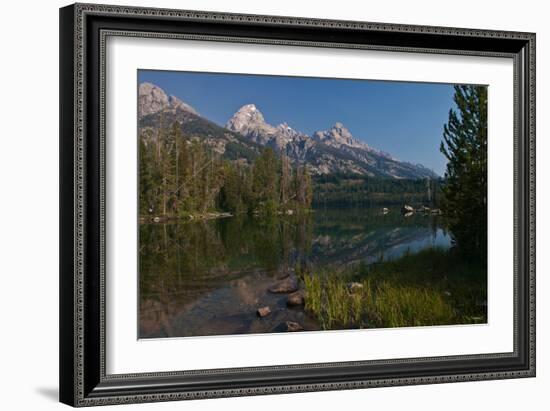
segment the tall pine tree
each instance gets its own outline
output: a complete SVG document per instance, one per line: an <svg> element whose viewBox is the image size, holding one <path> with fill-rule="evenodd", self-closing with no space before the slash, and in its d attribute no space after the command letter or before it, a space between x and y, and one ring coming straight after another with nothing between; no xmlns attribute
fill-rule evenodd
<svg viewBox="0 0 550 411"><path fill-rule="evenodd" d="M440 149L448 160L445 176L445 183L442 188L443 194L442 207L449 221L449 226L453 239L459 250L469 255L480 257L485 260L487 251L487 88L483 86L460 85L455 87L454 100L458 110L450 109L448 123L444 126L443 139Z"/></svg>

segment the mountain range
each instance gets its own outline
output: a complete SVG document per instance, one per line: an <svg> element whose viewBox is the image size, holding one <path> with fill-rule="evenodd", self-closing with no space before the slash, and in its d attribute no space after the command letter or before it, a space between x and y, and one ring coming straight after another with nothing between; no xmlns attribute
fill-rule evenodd
<svg viewBox="0 0 550 411"><path fill-rule="evenodd" d="M140 83L138 95L138 125L143 139L152 134L147 132L170 126L177 122L181 128L182 133L190 138L198 138L227 159L248 162L252 161L265 147L269 147L278 153L287 155L291 162L306 165L312 174L349 173L378 177L418 179L427 177L436 178L436 174L423 165L400 161L389 154L371 147L357 138L341 123L337 122L328 130L316 131L311 136L301 132L284 123L275 126L268 123L261 112L255 104L247 104L241 107L227 122L224 127L220 126L201 115L192 106L151 83Z"/></svg>

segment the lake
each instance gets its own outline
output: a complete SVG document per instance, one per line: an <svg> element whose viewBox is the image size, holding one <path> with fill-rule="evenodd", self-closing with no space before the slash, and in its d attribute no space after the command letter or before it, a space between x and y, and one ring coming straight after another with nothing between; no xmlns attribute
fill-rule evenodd
<svg viewBox="0 0 550 411"><path fill-rule="evenodd" d="M287 294L269 292L270 287L294 274L296 267L311 267L338 272L345 268L359 264L374 264L433 247L450 248L451 241L440 216L418 213L405 217L398 208L391 208L385 215L380 207L361 208L317 209L304 216L289 215L271 217L242 215L203 221L182 221L140 224L139 274L139 338L148 338L241 334L287 331L285 324L289 321L300 324L305 330L319 330L322 326L302 307L287 307ZM257 312L259 307L269 307L271 313L262 319Z"/></svg>

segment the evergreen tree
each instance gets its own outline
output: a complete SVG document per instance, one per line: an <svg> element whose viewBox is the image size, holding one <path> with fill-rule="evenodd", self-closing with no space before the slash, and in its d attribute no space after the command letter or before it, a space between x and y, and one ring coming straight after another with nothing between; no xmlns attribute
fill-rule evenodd
<svg viewBox="0 0 550 411"><path fill-rule="evenodd" d="M292 170L289 158L283 153L281 156L281 161L280 194L280 201L283 206L290 200L291 192L291 186Z"/></svg>
<svg viewBox="0 0 550 411"><path fill-rule="evenodd" d="M166 130L162 149L163 179L164 198L165 204L164 209L167 211L164 213L174 214L177 212L178 202L176 188L179 182L178 144L181 144L182 137L179 122L174 122L170 129Z"/></svg>
<svg viewBox="0 0 550 411"><path fill-rule="evenodd" d="M244 207L242 203L242 196L240 191L241 187L241 177L236 167L232 163L226 162L224 169L224 183L220 191L220 208L227 211L234 212L239 212L243 211Z"/></svg>
<svg viewBox="0 0 550 411"><path fill-rule="evenodd" d="M311 204L313 195L312 184L311 177L305 166L301 166L297 168L295 180L295 184L296 200L301 207L305 208L309 208Z"/></svg>
<svg viewBox="0 0 550 411"><path fill-rule="evenodd" d="M142 210L142 214L149 214L153 213L156 201L155 194L154 170L153 163L153 154L149 145L145 144L145 140L142 136L139 141L139 173L140 205L140 210Z"/></svg>
<svg viewBox="0 0 550 411"><path fill-rule="evenodd" d="M277 157L275 153L271 148L266 148L256 160L253 167L253 187L256 206L262 206L273 212L278 201L278 187L279 181L278 174L279 166Z"/></svg>
<svg viewBox="0 0 550 411"><path fill-rule="evenodd" d="M184 213L189 210L188 203L190 192L189 193L190 181L189 183L190 175L190 152L189 148L190 142L181 132L181 128L178 127L178 137L176 140L176 176L175 193L177 204L176 208L178 215Z"/></svg>
<svg viewBox="0 0 550 411"><path fill-rule="evenodd" d="M281 159L272 149L266 149L250 164L237 161L222 160L220 155L215 152L206 141L183 134L180 123L175 122L169 127L156 130L145 130L140 137L139 146L140 215L144 216L152 214L173 217L205 212L211 210L228 211L236 213L253 212L272 214L292 207L309 208L312 200L312 183L311 178L304 167L294 170L288 158L283 155Z"/></svg>
<svg viewBox="0 0 550 411"><path fill-rule="evenodd" d="M465 253L485 259L487 251L487 88L483 86L456 85L454 98L458 111L451 109L449 113L449 120L444 127L443 138L440 149L448 160L445 176L445 182L442 188L443 195L442 207L449 221L449 226L454 241L460 250Z"/></svg>

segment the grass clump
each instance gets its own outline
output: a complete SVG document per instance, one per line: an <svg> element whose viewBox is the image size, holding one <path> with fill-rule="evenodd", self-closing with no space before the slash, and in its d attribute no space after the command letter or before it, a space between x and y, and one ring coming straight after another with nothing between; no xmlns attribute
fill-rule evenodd
<svg viewBox="0 0 550 411"><path fill-rule="evenodd" d="M456 322L455 313L449 303L444 300L440 292L430 288L426 288L402 286L395 286L388 282L384 282L376 286L375 296L372 300L367 300L366 315L370 314L370 326L383 327L394 327L417 326L450 324Z"/></svg>
<svg viewBox="0 0 550 411"><path fill-rule="evenodd" d="M486 275L483 267L471 262L460 261L450 251L431 249L412 255L408 254L397 260L381 262L372 266L361 264L353 268L341 271L313 271L301 274L306 292L306 309L316 317L324 329L349 328L374 328L463 324L486 321L486 306L482 303L486 296Z"/></svg>

